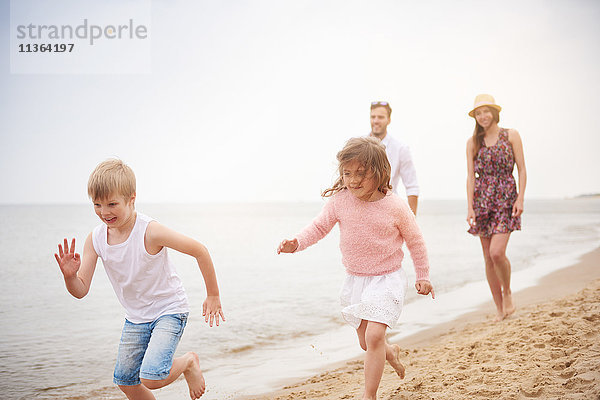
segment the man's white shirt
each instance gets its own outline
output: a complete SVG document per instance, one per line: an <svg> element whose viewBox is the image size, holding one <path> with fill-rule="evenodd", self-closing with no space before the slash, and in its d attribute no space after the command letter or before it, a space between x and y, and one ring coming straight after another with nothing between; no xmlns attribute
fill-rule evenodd
<svg viewBox="0 0 600 400"><path fill-rule="evenodd" d="M386 153L392 169L391 174L391 183L393 192L397 193L400 177L405 187L407 197L408 196L419 196L419 188L416 174L416 170L413 162L409 146L405 143L392 137L388 133L381 142L386 146Z"/></svg>

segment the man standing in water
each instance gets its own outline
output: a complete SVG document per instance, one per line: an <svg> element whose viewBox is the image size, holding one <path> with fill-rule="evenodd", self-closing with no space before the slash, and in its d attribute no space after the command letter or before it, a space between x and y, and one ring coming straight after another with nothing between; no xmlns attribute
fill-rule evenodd
<svg viewBox="0 0 600 400"><path fill-rule="evenodd" d="M398 184L401 177L405 187L408 203L413 213L416 215L418 202L419 189L416 175L416 171L408 145L388 135L387 128L391 121L391 108L388 102L382 101L371 102L370 118L371 130L370 135L379 139L386 146L386 153L391 166L391 183L393 192L397 194Z"/></svg>

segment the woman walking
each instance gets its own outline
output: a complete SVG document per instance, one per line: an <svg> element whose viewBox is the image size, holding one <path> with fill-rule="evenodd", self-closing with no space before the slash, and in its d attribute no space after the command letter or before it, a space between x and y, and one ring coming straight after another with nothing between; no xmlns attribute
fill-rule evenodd
<svg viewBox="0 0 600 400"><path fill-rule="evenodd" d="M467 142L467 166L468 170L467 187L469 233L480 237L486 268L486 275L497 311L496 321L500 321L515 311L510 285L511 275L511 265L506 255L506 249L512 231L521 229L521 216L523 209L526 174L522 142L517 130L498 127L501 108L490 94L480 94L475 98L474 107L468 114L475 119L475 127L473 135ZM518 191L513 172L515 163L518 171Z"/></svg>

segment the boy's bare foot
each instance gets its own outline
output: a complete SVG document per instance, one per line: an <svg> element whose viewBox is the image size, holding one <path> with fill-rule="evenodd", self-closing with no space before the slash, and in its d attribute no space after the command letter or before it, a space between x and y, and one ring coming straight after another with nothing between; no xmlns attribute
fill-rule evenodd
<svg viewBox="0 0 600 400"><path fill-rule="evenodd" d="M503 299L504 318L514 313L516 309L512 299L512 294L510 293L508 294L504 294Z"/></svg>
<svg viewBox="0 0 600 400"><path fill-rule="evenodd" d="M400 354L401 350L399 345L395 344L394 344L392 345L391 345L393 352L394 356L392 360L389 360L390 365L393 367L397 374L401 379L404 379L405 375L405 369L403 365L400 361Z"/></svg>
<svg viewBox="0 0 600 400"><path fill-rule="evenodd" d="M205 381L199 363L199 358L197 354L193 352L188 352L185 356L191 358L189 366L184 372L184 376L187 382L189 389L190 398L193 400L199 399L203 395L205 391Z"/></svg>

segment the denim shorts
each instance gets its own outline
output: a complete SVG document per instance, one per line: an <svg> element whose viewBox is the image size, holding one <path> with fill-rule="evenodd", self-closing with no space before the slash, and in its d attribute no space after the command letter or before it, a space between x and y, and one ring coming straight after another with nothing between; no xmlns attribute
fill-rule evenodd
<svg viewBox="0 0 600 400"><path fill-rule="evenodd" d="M141 384L140 378L152 380L161 380L168 377L172 364L174 353L182 335L187 321L188 313L164 315L152 322L135 324L126 319L122 332L114 374L114 383L118 385L129 386Z"/></svg>

